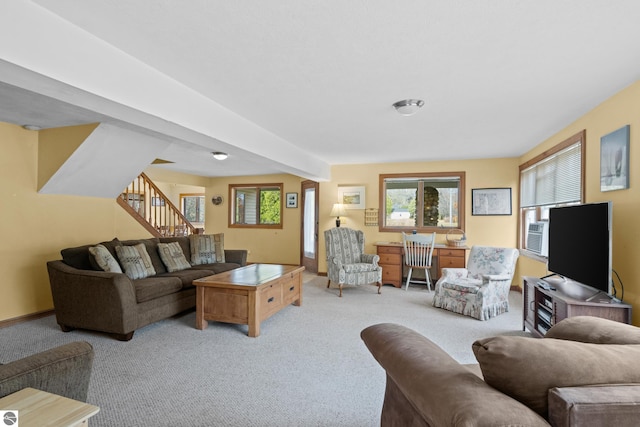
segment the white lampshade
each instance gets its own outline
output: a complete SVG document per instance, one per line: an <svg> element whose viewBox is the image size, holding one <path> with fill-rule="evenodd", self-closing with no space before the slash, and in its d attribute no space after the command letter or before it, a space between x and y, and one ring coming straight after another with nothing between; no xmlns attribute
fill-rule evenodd
<svg viewBox="0 0 640 427"><path fill-rule="evenodd" d="M225 153L221 152L213 152L212 154L215 159L220 160L224 160L229 156Z"/></svg>
<svg viewBox="0 0 640 427"><path fill-rule="evenodd" d="M397 102L393 104L393 106L399 114L407 116L411 115L415 113L424 105L424 101L415 99L409 99L403 100Z"/></svg>
<svg viewBox="0 0 640 427"><path fill-rule="evenodd" d="M343 204L335 203L337 204L334 204L330 213L330 216L335 217L345 216L346 215L346 211Z"/></svg>

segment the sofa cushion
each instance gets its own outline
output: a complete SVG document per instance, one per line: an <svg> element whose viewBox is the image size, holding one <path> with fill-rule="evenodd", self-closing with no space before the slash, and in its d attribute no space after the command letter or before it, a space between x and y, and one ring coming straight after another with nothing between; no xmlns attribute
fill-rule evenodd
<svg viewBox="0 0 640 427"><path fill-rule="evenodd" d="M223 232L218 234L194 234L189 236L191 255L191 264L194 265L209 264L219 262L225 262L224 245L224 236Z"/></svg>
<svg viewBox="0 0 640 427"><path fill-rule="evenodd" d="M640 383L640 345L603 345L547 338L542 339L512 336L499 336L492 338L477 340L473 345L473 351L480 365L484 379L489 385L518 400L546 418L548 409L548 391L555 387L559 387L619 383Z"/></svg>
<svg viewBox="0 0 640 427"><path fill-rule="evenodd" d="M640 344L640 328L611 320L590 316L577 316L564 319L551 327L545 335L546 338L553 338L599 344Z"/></svg>
<svg viewBox="0 0 640 427"><path fill-rule="evenodd" d="M114 257L104 245L100 244L89 248L88 250L93 258L97 264L102 270L107 272L122 273L122 270L116 259Z"/></svg>
<svg viewBox="0 0 640 427"><path fill-rule="evenodd" d="M127 246L125 245L116 247L116 252L119 260L124 269L126 275L131 279L140 279L157 274L155 270L145 246L142 242L132 246Z"/></svg>
<svg viewBox="0 0 640 427"><path fill-rule="evenodd" d="M215 272L211 270L190 268L190 269L181 270L176 272L172 272L164 273L160 276L155 277L174 277L180 279L182 284L182 288L185 289L194 287L193 282L194 280L209 276L215 274Z"/></svg>
<svg viewBox="0 0 640 427"><path fill-rule="evenodd" d="M133 281L137 302L140 303L178 292L183 288L181 280L176 277L164 277L154 276Z"/></svg>
<svg viewBox="0 0 640 427"><path fill-rule="evenodd" d="M189 237L187 236L169 236L165 237L160 237L159 240L160 243L168 243L177 242L181 247L187 261L189 261L191 256Z"/></svg>
<svg viewBox="0 0 640 427"><path fill-rule="evenodd" d="M216 274L220 273L241 267L241 265L236 263L230 263L226 262L224 263L219 263L207 264L192 266L192 269L196 269L201 270L199 269L209 270L213 272L212 274Z"/></svg>
<svg viewBox="0 0 640 427"><path fill-rule="evenodd" d="M158 247L159 239L154 237L155 238L141 239L135 240L121 241L122 245L132 246L141 243L145 245L148 254L150 258L156 274L163 273L167 271L162 261L158 252Z"/></svg>
<svg viewBox="0 0 640 427"><path fill-rule="evenodd" d="M183 270L191 267L190 263L186 259L181 247L178 242L172 242L170 243L158 243L158 252L168 272L173 272Z"/></svg>

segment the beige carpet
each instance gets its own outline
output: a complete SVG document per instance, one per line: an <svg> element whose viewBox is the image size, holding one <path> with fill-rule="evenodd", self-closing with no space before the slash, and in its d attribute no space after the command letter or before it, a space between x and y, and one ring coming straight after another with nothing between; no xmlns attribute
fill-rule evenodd
<svg viewBox="0 0 640 427"><path fill-rule="evenodd" d="M102 334L85 331L61 332L52 316L1 329L2 350L0 364L70 341L86 340L94 346L96 353L88 400L102 409L90 422L91 426L371 426L378 425L384 390L384 373L365 347L359 336L361 330L374 323L395 322L414 329L430 338L462 363L475 363L471 345L475 339L502 334L522 335L521 294L511 292L511 312L484 322L431 307L432 293L417 285L406 290L384 285L381 296L376 293L376 287L345 288L342 298L338 298L338 288L326 289L327 278L305 275L303 306L289 306L263 323L259 338L248 338L246 326L210 322L206 331L195 330L195 314L191 312L153 324L136 332L132 341L123 343Z"/></svg>

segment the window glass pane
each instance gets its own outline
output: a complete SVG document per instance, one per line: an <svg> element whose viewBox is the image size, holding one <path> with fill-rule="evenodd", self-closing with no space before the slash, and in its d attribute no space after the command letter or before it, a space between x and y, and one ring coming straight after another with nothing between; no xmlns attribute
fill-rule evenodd
<svg viewBox="0 0 640 427"><path fill-rule="evenodd" d="M434 174L416 174L416 177L406 176L394 178L390 175L382 175L381 200L384 200L384 211L383 228L401 230L419 230L420 232L435 231L439 229L460 228L462 223L459 215L462 180L461 176L438 176Z"/></svg>
<svg viewBox="0 0 640 427"><path fill-rule="evenodd" d="M182 213L189 222L196 223L204 223L204 209L205 205L204 200L204 195L198 195L196 196L181 196L182 202Z"/></svg>
<svg viewBox="0 0 640 427"><path fill-rule="evenodd" d="M254 185L250 186L238 185L230 185L231 198L232 202L230 206L230 226L252 226L269 228L273 226L281 229L282 189L282 184L270 184L268 185Z"/></svg>

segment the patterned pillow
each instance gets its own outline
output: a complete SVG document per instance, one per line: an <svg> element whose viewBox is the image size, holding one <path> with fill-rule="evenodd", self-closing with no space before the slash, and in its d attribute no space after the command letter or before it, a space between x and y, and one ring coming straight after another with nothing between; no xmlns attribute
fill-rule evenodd
<svg viewBox="0 0 640 427"><path fill-rule="evenodd" d="M158 251L161 258L169 273L172 272L183 270L191 267L184 254L178 242L172 242L170 243L158 243Z"/></svg>
<svg viewBox="0 0 640 427"><path fill-rule="evenodd" d="M95 246L88 249L90 253L94 258L95 261L102 270L107 272L122 273L122 269L116 260L105 246L101 244Z"/></svg>
<svg viewBox="0 0 640 427"><path fill-rule="evenodd" d="M191 265L209 264L218 262L221 263L225 263L224 244L224 234L222 233L212 235L194 234L189 236L191 252Z"/></svg>
<svg viewBox="0 0 640 427"><path fill-rule="evenodd" d="M132 280L144 278L150 276L155 275L156 273L144 243L142 243L132 246L117 246L116 251L118 258L124 269L127 276Z"/></svg>

